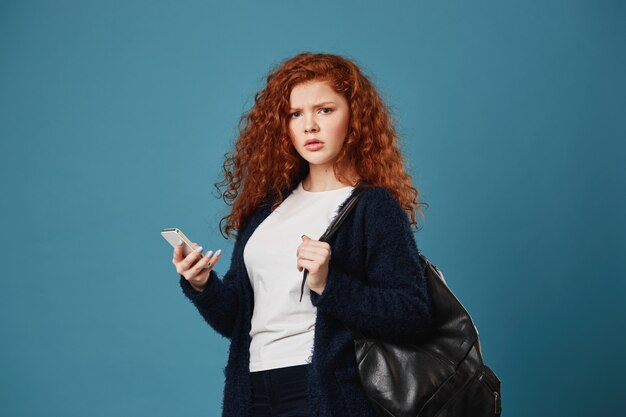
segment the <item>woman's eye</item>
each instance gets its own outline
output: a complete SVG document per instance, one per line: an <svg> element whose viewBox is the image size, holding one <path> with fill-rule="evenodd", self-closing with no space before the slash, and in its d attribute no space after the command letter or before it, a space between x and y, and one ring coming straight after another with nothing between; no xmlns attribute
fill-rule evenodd
<svg viewBox="0 0 626 417"><path fill-rule="evenodd" d="M321 111L325 114L328 114L333 111L332 110L331 108L321 108L320 111ZM291 118L295 118L300 116L302 114L299 112L294 112L288 115Z"/></svg>

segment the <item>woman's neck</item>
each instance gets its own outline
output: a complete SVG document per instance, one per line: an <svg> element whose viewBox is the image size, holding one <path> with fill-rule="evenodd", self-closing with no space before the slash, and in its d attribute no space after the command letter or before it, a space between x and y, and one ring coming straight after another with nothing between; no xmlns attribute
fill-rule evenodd
<svg viewBox="0 0 626 417"><path fill-rule="evenodd" d="M347 170L345 171L350 173L344 176L350 181L351 179L354 183L340 181L334 174L332 167L328 168L322 167L310 166L309 173L302 181L303 188L307 191L316 192L329 191L349 186L355 186L358 177L353 169Z"/></svg>

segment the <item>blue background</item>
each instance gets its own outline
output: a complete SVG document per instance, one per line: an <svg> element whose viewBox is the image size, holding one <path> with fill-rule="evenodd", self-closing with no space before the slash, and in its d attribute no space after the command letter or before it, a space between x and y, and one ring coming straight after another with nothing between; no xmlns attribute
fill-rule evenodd
<svg viewBox="0 0 626 417"><path fill-rule="evenodd" d="M219 416L228 343L208 327L180 290L170 247L158 233L165 227L177 227L206 248L225 252L215 269L221 277L229 264L233 241L221 238L217 224L228 208L212 186L220 177L223 157L235 140L237 120L251 105L271 66L302 51L339 53L354 59L374 82L394 113L407 165L428 206L423 230L415 235L419 248L443 271L450 286L470 312L480 332L485 360L502 380L503 416L580 416L620 414L625 385L626 273L624 265L626 190L626 1L328 1L304 2L282 1L177 2L169 1L5 1L0 2L0 158L3 228L0 291L0 416Z"/></svg>

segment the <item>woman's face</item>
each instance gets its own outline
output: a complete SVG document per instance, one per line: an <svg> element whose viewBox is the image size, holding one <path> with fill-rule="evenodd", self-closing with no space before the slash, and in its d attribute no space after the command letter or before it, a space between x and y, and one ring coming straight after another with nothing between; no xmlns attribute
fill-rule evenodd
<svg viewBox="0 0 626 417"><path fill-rule="evenodd" d="M327 82L315 80L297 85L293 88L290 94L290 108L288 118L289 133L292 144L300 155L311 164L332 168L333 163L341 150L348 131L349 119L349 105L344 96L335 92ZM308 141L315 139L319 143L307 145Z"/></svg>

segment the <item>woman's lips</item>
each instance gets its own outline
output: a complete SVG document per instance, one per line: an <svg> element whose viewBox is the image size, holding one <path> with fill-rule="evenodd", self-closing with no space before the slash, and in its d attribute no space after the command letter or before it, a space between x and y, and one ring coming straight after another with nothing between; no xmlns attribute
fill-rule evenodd
<svg viewBox="0 0 626 417"><path fill-rule="evenodd" d="M306 145L305 144L305 148L310 151L316 151L322 148L324 144L321 142L317 142Z"/></svg>

